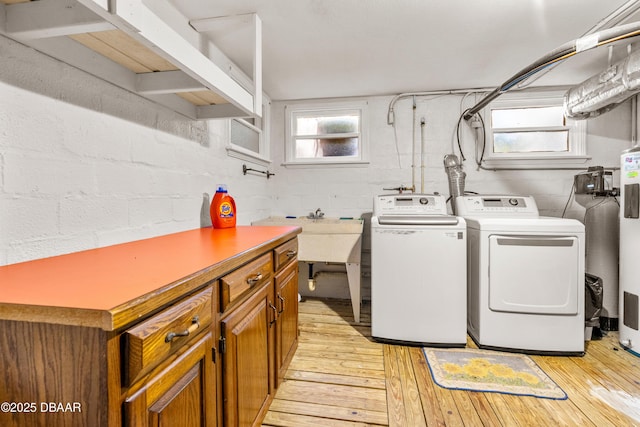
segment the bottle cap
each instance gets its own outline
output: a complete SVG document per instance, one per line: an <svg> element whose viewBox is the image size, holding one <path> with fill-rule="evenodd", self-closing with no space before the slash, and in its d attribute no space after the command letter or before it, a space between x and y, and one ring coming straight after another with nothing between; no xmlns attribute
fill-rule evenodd
<svg viewBox="0 0 640 427"><path fill-rule="evenodd" d="M226 193L227 191L226 185L224 184L219 184L218 183L216 192L221 192Z"/></svg>

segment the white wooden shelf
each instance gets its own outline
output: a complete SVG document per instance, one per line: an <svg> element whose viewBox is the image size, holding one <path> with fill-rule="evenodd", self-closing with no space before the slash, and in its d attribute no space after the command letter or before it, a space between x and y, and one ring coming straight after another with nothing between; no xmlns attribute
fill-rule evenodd
<svg viewBox="0 0 640 427"><path fill-rule="evenodd" d="M257 14L251 22L254 27L254 67L252 79L238 73L238 67L230 67L231 61L225 57L222 67L198 49L196 41L201 40L201 35L189 25L188 19L174 9L166 13L167 4L163 4L164 16L171 16L171 22L164 21L154 9L154 2L145 0L0 0L0 33L71 65L162 105L192 119L203 119L245 117L260 117L262 112L261 39L261 23ZM232 68L237 73L233 77L223 70Z"/></svg>

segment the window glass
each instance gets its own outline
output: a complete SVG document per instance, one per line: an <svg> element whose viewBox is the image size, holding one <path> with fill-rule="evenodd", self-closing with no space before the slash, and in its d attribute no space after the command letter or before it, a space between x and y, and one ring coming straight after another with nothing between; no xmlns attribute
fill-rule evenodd
<svg viewBox="0 0 640 427"><path fill-rule="evenodd" d="M323 107L319 105L314 108L291 106L288 114L287 159L288 163L343 163L360 162L365 160L364 151L363 113L365 109L366 103L359 103L355 105L341 105L337 108Z"/></svg>
<svg viewBox="0 0 640 427"><path fill-rule="evenodd" d="M256 118L241 118L229 119L228 133L228 141L226 149L229 156L260 165L266 165L270 163L269 125L270 115L270 101L268 97L263 94L262 117Z"/></svg>
<svg viewBox="0 0 640 427"><path fill-rule="evenodd" d="M260 155L260 133L258 129L251 127L239 120L233 119L231 123L230 142L235 145L246 149Z"/></svg>
<svg viewBox="0 0 640 427"><path fill-rule="evenodd" d="M521 160L537 160L544 161L550 159L586 158L586 129L584 121L567 120L564 115L563 101L562 94L553 92L532 94L520 94L497 101L485 110L488 116L487 145L483 160L507 162Z"/></svg>
<svg viewBox="0 0 640 427"><path fill-rule="evenodd" d="M492 117L492 124L494 128L514 128L533 127L564 126L565 122L563 108L562 106L557 106L553 107L516 108L506 109L495 109L491 111Z"/></svg>
<svg viewBox="0 0 640 427"><path fill-rule="evenodd" d="M547 152L569 152L569 132L565 130L561 131L519 132L494 132L494 152L499 153L524 153Z"/></svg>
<svg viewBox="0 0 640 427"><path fill-rule="evenodd" d="M355 114L350 115L332 116L298 116L296 120L296 135L301 136L309 136L327 134L359 133L359 115Z"/></svg>

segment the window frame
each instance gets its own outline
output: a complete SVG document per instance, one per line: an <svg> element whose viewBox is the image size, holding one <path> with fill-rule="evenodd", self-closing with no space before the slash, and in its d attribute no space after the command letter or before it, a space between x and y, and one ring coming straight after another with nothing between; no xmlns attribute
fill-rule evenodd
<svg viewBox="0 0 640 427"><path fill-rule="evenodd" d="M338 102L325 102L285 104L285 166L336 166L361 165L369 163L368 117L368 102L364 101ZM329 116L357 112L359 116L359 132L344 134L326 134L328 139L342 137L358 137L358 156L332 156L312 158L302 158L296 157L296 147L295 140L298 135L294 135L294 128L297 117L303 115ZM325 134L303 136L309 139L317 139Z"/></svg>
<svg viewBox="0 0 640 427"><path fill-rule="evenodd" d="M228 157L236 158L262 166L267 166L271 164L270 137L269 139L271 114L270 107L271 103L269 98L263 93L262 116L258 118L249 119L239 118L235 118L228 120L228 124L227 131L228 131L226 148ZM233 143L231 135L233 127L233 121L258 134L258 141L259 151L257 152ZM249 122L253 119L254 123Z"/></svg>
<svg viewBox="0 0 640 427"><path fill-rule="evenodd" d="M486 142L483 162L488 166L499 166L536 165L552 162L560 168L564 164L570 165L584 163L591 158L587 153L586 141L587 129L587 121L566 118L565 126L514 127L492 128L492 110L550 107L564 107L564 92L556 91L549 92L504 94L502 98L493 102L483 110L483 117L485 124L485 134ZM532 131L551 132L560 130L568 130L568 151L554 152L548 151L497 153L493 151L494 143L494 133L513 131Z"/></svg>

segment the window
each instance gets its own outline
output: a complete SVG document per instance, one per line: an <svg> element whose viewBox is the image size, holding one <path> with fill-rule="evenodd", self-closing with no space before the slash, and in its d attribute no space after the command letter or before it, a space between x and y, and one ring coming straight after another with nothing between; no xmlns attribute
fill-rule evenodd
<svg viewBox="0 0 640 427"><path fill-rule="evenodd" d="M366 140L366 103L335 104L331 103L322 105L290 105L286 107L287 128L286 147L286 164L311 164L362 163L367 161Z"/></svg>
<svg viewBox="0 0 640 427"><path fill-rule="evenodd" d="M229 142L227 146L227 152L229 156L237 158L262 165L267 165L270 161L269 139L268 138L269 132L268 128L270 110L269 105L269 101L263 94L262 118L233 119L229 120Z"/></svg>
<svg viewBox="0 0 640 427"><path fill-rule="evenodd" d="M485 111L486 140L485 151L485 159L487 163L498 162L502 165L506 162L519 163L534 163L539 161L558 160L569 162L583 162L587 159L586 152L586 122L565 119L562 94L556 93L529 94L525 97L521 94L492 103Z"/></svg>

